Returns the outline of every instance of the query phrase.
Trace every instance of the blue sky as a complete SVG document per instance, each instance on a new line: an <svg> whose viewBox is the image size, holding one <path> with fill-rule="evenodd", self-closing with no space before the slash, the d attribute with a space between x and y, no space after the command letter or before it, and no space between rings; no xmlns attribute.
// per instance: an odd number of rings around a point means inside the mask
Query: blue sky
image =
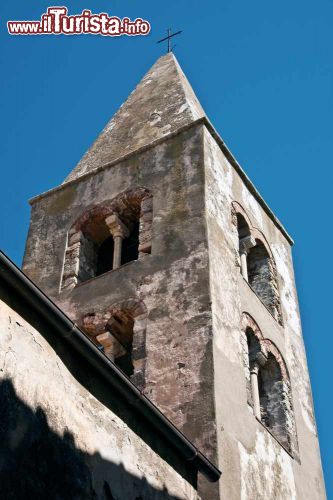
<svg viewBox="0 0 333 500"><path fill-rule="evenodd" d="M332 231L330 227L333 147L332 142L332 2L301 0L273 2L172 0L166 2L125 0L119 1L72 1L66 5L73 15L85 8L129 18L143 17L151 22L152 30L148 37L112 38L88 36L9 37L4 23L9 19L38 19L50 4L37 0L2 0L0 7L1 18L0 43L1 157L0 246L20 266L29 222L29 198L59 184L74 166L109 119L163 50L156 42L170 25L174 30L183 29L183 34L175 40L175 53L209 117L253 182L295 240L294 258L305 340L314 396L328 496L333 498L331 413L332 376L331 372L333 347L331 314L332 278Z"/></svg>

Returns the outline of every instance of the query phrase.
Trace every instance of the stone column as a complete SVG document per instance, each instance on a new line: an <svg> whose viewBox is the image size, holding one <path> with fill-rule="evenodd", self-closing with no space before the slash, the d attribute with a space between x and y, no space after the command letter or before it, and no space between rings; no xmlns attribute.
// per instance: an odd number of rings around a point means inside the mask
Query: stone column
<svg viewBox="0 0 333 500"><path fill-rule="evenodd" d="M259 419L261 418L260 405L260 400L259 391L258 380L259 364L255 363L251 366L250 371L250 375L251 385L253 404L253 408L255 416Z"/></svg>
<svg viewBox="0 0 333 500"><path fill-rule="evenodd" d="M105 219L106 224L109 228L114 240L113 265L113 269L118 269L121 265L121 259L122 243L123 239L129 237L129 230L125 225L120 219L117 214L112 214Z"/></svg>
<svg viewBox="0 0 333 500"><path fill-rule="evenodd" d="M247 262L247 251L243 249L240 252L241 267L241 271L243 278L247 281L248 281Z"/></svg>
<svg viewBox="0 0 333 500"><path fill-rule="evenodd" d="M253 404L253 408L255 416L259 419L261 419L260 398L259 391L258 376L260 367L264 366L267 360L266 355L260 351L256 355L253 361L250 361L250 376L252 396Z"/></svg>
<svg viewBox="0 0 333 500"><path fill-rule="evenodd" d="M247 282L248 280L247 259L248 252L251 248L255 246L256 244L255 238L253 236L249 235L240 239L239 244L239 248L241 264L241 271L242 275Z"/></svg>

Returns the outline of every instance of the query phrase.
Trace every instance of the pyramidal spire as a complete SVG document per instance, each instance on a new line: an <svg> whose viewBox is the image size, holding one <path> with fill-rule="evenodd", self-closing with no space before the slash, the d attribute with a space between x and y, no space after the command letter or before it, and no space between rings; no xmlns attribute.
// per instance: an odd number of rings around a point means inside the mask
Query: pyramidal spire
<svg viewBox="0 0 333 500"><path fill-rule="evenodd" d="M125 102L106 126L92 146L85 154L64 182L70 181L118 159L172 133L196 120L206 116L191 86L180 67L173 53L168 53L157 60Z"/></svg>

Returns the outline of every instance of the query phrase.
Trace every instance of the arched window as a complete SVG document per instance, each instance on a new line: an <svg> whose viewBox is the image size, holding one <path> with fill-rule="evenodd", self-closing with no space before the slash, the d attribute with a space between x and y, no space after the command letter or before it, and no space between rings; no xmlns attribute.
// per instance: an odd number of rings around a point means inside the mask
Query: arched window
<svg viewBox="0 0 333 500"><path fill-rule="evenodd" d="M235 202L233 202L232 209L234 223L237 227L240 263L241 274L277 321L282 325L282 318L276 268L274 260L268 245L260 231L252 226L243 209Z"/></svg>
<svg viewBox="0 0 333 500"><path fill-rule="evenodd" d="M242 338L247 340L243 343L245 372L247 387L247 402L253 409L254 414L262 423L293 456L297 456L298 452L297 440L294 415L293 411L290 382L286 366L280 353L276 347L270 340L263 338L258 326L250 316L245 313L243 315Z"/></svg>
<svg viewBox="0 0 333 500"><path fill-rule="evenodd" d="M250 236L250 229L248 224L245 219L243 215L239 213L236 214L237 222L237 227L238 233L239 241L240 243L243 238Z"/></svg>
<svg viewBox="0 0 333 500"><path fill-rule="evenodd" d="M238 205L233 205L234 219L237 227L238 241L238 250L240 258L240 267L241 273L245 280L248 281L248 269L247 258L249 250L255 245L255 239L252 237L251 232L249 221L247 221L244 215L235 209L239 209Z"/></svg>
<svg viewBox="0 0 333 500"><path fill-rule="evenodd" d="M98 346L102 347L104 353L141 389L145 386L145 372L146 352L145 341L146 333L147 311L144 304L136 299L129 299L113 305L102 312L86 314L81 321L81 327Z"/></svg>
<svg viewBox="0 0 333 500"><path fill-rule="evenodd" d="M122 193L112 200L90 208L85 211L72 227L69 232L62 279L61 290L74 288L77 284L115 269L125 264L143 257L151 252L152 228L152 196L146 188L138 188Z"/></svg>
<svg viewBox="0 0 333 500"><path fill-rule="evenodd" d="M247 257L248 280L249 284L269 310L274 314L275 297L276 293L276 287L273 278L273 271L270 260L270 256L262 242L259 240L255 240L256 245L249 249Z"/></svg>
<svg viewBox="0 0 333 500"><path fill-rule="evenodd" d="M285 403L286 403L285 384L282 377L281 369L277 361L273 355L269 353L266 363L259 369L258 378L258 384L260 404L260 408L261 420L265 425L283 445L289 449L290 445L290 441L288 429L287 416L288 412Z"/></svg>
<svg viewBox="0 0 333 500"><path fill-rule="evenodd" d="M127 311L120 310L114 313L113 314L107 323L106 330L111 334L110 343L107 353L112 356L114 363L130 378L134 373L134 369L132 357L134 320L131 314ZM101 341L100 337L98 340Z"/></svg>

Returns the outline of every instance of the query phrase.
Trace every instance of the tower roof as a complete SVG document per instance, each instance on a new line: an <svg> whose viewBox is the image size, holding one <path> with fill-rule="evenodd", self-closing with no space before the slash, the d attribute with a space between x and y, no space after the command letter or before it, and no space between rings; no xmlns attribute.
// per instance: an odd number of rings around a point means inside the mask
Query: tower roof
<svg viewBox="0 0 333 500"><path fill-rule="evenodd" d="M75 179L99 167L111 162L125 155L143 147L205 116L204 112L191 86L180 67L173 53L168 53L157 60L125 102L109 122L91 147L66 179L65 182Z"/></svg>

